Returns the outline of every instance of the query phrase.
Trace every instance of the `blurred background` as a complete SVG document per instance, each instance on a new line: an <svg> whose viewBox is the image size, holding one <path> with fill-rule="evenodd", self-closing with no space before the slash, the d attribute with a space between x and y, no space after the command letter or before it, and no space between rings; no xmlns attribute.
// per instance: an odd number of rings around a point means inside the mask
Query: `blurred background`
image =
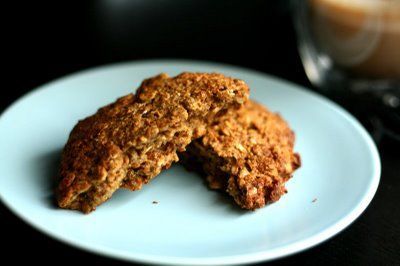
<svg viewBox="0 0 400 266"><path fill-rule="evenodd" d="M15 14L11 27L6 27L8 49L13 58L9 72L13 92L21 94L48 81L69 73L93 66L122 61L155 58L179 58L209 60L250 67L300 83L308 85L296 48L296 39L293 30L288 1L271 1L257 0L245 1L231 0L227 1L217 0L99 0L95 1L82 1L78 4L73 4L68 1L60 1L45 5L38 3L24 3L23 8L18 4L6 11ZM1 108L7 105L14 99L14 95L1 97Z"/></svg>
<svg viewBox="0 0 400 266"><path fill-rule="evenodd" d="M303 67L297 48L297 41L290 0L252 0L246 1L228 0L98 0L94 1L54 1L47 3L42 1L8 2L3 6L3 12L12 16L3 19L4 40L7 72L0 102L0 112L23 94L53 79L90 67L123 61L163 58L191 59L222 62L254 69L288 80L319 92L309 81ZM326 94L353 113L370 131L377 143L380 151L383 167L382 180L376 196L368 209L353 225L334 238L308 251L271 263L281 265L294 265L300 263L315 264L377 264L394 265L400 263L399 249L400 245L400 204L400 154L397 141L383 134L375 114L370 115L364 108L359 109L352 98ZM84 252L60 243L41 234L19 220L1 205L1 223L8 250L19 250L25 255L16 257L9 254L4 255L18 262L54 262L53 258L66 263L89 262L98 265L121 265L125 263ZM50 252L53 256L47 257Z"/></svg>

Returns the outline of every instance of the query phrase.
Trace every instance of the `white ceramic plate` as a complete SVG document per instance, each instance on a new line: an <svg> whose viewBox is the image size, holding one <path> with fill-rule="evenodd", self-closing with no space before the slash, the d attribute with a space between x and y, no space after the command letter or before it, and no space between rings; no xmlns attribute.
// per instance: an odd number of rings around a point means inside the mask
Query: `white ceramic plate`
<svg viewBox="0 0 400 266"><path fill-rule="evenodd" d="M211 63L188 61L143 61L100 67L65 77L45 85L24 96L5 111L0 118L0 193L2 201L17 215L37 229L63 242L100 254L127 260L162 264L235 264L273 259L300 251L322 242L345 228L363 212L373 197L379 183L380 171L380 160L376 147L363 127L348 113L332 102L307 90L261 73L235 67ZM88 216L78 212L58 209L52 205L52 177L56 175L60 152L67 139L69 132L78 120L92 114L100 107L134 90L144 78L163 72L174 75L183 71L218 71L244 80L250 85L252 98L281 113L295 131L297 139L296 149L301 155L303 164L287 185L289 193L276 203L254 212L239 211L218 192L208 190L200 177L177 166L165 171L142 190L136 192L118 191L111 199Z"/></svg>

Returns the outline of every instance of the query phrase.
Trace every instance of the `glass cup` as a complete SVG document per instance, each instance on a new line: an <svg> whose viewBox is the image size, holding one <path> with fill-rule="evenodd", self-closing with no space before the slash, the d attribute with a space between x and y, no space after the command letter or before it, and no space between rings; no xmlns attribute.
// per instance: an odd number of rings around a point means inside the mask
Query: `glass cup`
<svg viewBox="0 0 400 266"><path fill-rule="evenodd" d="M400 0L293 0L294 22L298 37L298 44L300 56L306 73L311 83L322 92L334 98L346 99L346 103L357 107L356 112L364 113L369 112L369 120L379 121L374 123L384 128L385 132L396 139L400 140Z"/></svg>

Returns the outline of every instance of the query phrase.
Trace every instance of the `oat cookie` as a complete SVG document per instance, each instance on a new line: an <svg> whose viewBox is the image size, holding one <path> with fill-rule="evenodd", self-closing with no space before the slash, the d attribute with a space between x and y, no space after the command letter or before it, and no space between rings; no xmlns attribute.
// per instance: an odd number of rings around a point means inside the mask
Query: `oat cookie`
<svg viewBox="0 0 400 266"><path fill-rule="evenodd" d="M110 198L113 193L120 187L136 190L140 188L164 169L170 167L171 163L178 161L177 152L183 152L185 148L193 139L201 137L205 133L205 129L213 120L215 115L229 108L237 108L248 99L249 89L243 81L226 77L220 74L192 73L183 73L171 78L164 74L145 80L138 89L136 96L128 95L119 99L114 103L99 109L97 113L81 121L75 126L63 151L61 163L60 180L56 193L59 207L73 209L87 213L94 210L98 205Z"/></svg>
<svg viewBox="0 0 400 266"><path fill-rule="evenodd" d="M180 154L182 161L190 168L196 168L200 165L210 188L226 191L241 208L254 210L263 206L268 203L276 201L286 192L285 183L300 165L300 158L298 154L293 152L293 148L295 137L294 133L280 115L271 112L256 102L250 100L238 110L230 110L219 118L207 129L207 133L201 138L192 142L185 153Z"/></svg>

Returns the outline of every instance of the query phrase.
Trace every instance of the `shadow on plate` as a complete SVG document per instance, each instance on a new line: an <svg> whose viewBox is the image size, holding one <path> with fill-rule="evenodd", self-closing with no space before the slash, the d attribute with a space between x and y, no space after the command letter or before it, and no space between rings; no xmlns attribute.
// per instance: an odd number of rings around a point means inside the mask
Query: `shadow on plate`
<svg viewBox="0 0 400 266"><path fill-rule="evenodd" d="M226 193L225 192L216 190L208 189L210 192L211 193L215 193L218 195L215 199L216 204L226 205L230 212L231 211L237 213L235 214L245 215L255 213L252 211L246 210L241 208L236 204L231 196ZM205 184L203 185L208 185L204 182Z"/></svg>
<svg viewBox="0 0 400 266"><path fill-rule="evenodd" d="M58 178L58 171L60 163L62 148L51 150L39 155L33 159L32 165L36 170L38 178L37 183L40 187L39 189L44 191L45 196L44 196L43 200L47 207L54 209L57 208L54 195L54 190L57 184Z"/></svg>
<svg viewBox="0 0 400 266"><path fill-rule="evenodd" d="M205 187L207 188L207 192L204 193L214 193L215 205L224 206L226 209L226 211L241 215L249 214L254 212L250 211L240 208L234 201L232 197L225 192L220 190L218 190L210 189L206 180L206 175L202 169L202 168L197 166L195 167L186 165L182 168L184 169L189 173L196 175L196 178L200 178L204 182L202 182Z"/></svg>

